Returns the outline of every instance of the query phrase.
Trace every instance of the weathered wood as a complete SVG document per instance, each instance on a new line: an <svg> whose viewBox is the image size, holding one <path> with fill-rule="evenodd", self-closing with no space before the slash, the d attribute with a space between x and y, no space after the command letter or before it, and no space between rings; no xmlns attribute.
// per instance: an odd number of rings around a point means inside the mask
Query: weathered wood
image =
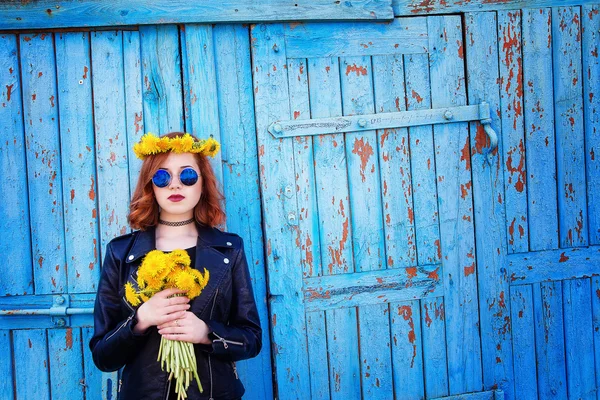
<svg viewBox="0 0 600 400"><path fill-rule="evenodd" d="M122 32L96 32L91 35L92 63L92 83L94 90L94 127L96 138L96 152L97 174L99 224L101 244L100 249L103 258L107 242L116 236L127 233L128 227L126 218L130 197L129 190L115 190L115 188L129 188L126 133L123 53Z"/></svg>
<svg viewBox="0 0 600 400"><path fill-rule="evenodd" d="M414 218L418 265L440 263L440 245L438 208L433 130L431 126L409 127L413 204L415 205ZM415 326L421 326L421 333L415 329L415 340L422 334L423 370L420 377L413 377L411 373L407 374L400 369L397 375L406 376L415 379L416 383L410 383L407 393L423 392L430 396L440 396L448 394L448 382L445 329L444 301L442 296L435 298L429 297L421 301L418 309L412 308L415 318L420 317L420 323L416 322ZM428 54L416 55L412 54L404 57L407 110L427 109L431 107L431 97ZM403 387L397 388L395 393L404 392ZM422 387L417 390L416 385L422 380Z"/></svg>
<svg viewBox="0 0 600 400"><path fill-rule="evenodd" d="M143 107L144 125L146 132L151 132L160 135L175 131L183 131L184 127L181 68L178 27L174 25L157 26L140 26L141 53L143 88Z"/></svg>
<svg viewBox="0 0 600 400"><path fill-rule="evenodd" d="M515 386L514 399L538 399L536 368L531 367L536 365L536 351L534 329L533 300L531 284L530 285L514 286L510 288L511 324L511 329L513 333L514 363L514 382Z"/></svg>
<svg viewBox="0 0 600 400"><path fill-rule="evenodd" d="M506 221L508 236L508 253L523 252L528 250L529 231L527 217L527 171L525 167L524 107L523 102L523 60L521 38L521 25L522 19L520 11L499 11L497 15L498 23L498 43L500 84L500 91L502 146L503 149Z"/></svg>
<svg viewBox="0 0 600 400"><path fill-rule="evenodd" d="M503 154L502 143L492 152L493 158L488 156L489 141L482 125L478 123L470 123L471 159L475 228L478 291L484 388L489 390L497 388L502 390L508 398L514 398L513 364L510 307L507 303L509 296L509 283L505 265L505 259L507 252L506 219L504 204L504 176L502 172L502 158L498 155ZM500 127L500 97L497 83L499 79L496 28L488 32L489 27L496 27L496 14L492 12L485 13L466 13L465 18L465 34L469 39L466 44L468 102L472 105L486 101L490 106L492 126ZM502 136L500 129L497 136Z"/></svg>
<svg viewBox="0 0 600 400"><path fill-rule="evenodd" d="M4 237L12 239L0 241L0 253L4 255L7 260L18 260L23 267L0 270L0 296L22 294L31 294L33 290L33 263L31 251L31 237L29 211L29 196L25 195L28 189L26 162L26 145L23 122L23 111L21 97L20 67L17 50L18 40L17 35L0 35L0 105L0 121L4 121L0 125L0 171L12 171L1 176L0 181L0 191L2 195L3 203L11 206L2 206L0 213L0 230ZM19 247L13 244L19 242Z"/></svg>
<svg viewBox="0 0 600 400"><path fill-rule="evenodd" d="M116 399L118 395L118 379L119 371L108 373L104 373L99 370L93 362L92 355L88 345L93 335L93 328L82 328L83 358L83 362L84 378L86 398L96 398L100 395L100 399L105 400Z"/></svg>
<svg viewBox="0 0 600 400"><path fill-rule="evenodd" d="M64 228L62 178L60 155L60 147L56 82L56 71L53 34L25 34L20 36L20 45L22 85L23 111L27 149L28 190L30 203L30 219L35 222L31 225L33 271L35 292L40 294L65 292L67 287Z"/></svg>
<svg viewBox="0 0 600 400"><path fill-rule="evenodd" d="M13 373L13 365L16 360L14 358L14 354L12 350L11 335L9 330L0 330L0 345L3 350L3 355L0 359L0 372L4 378L0 382L0 391L7 399L14 399L14 387L13 383L15 380Z"/></svg>
<svg viewBox="0 0 600 400"><path fill-rule="evenodd" d="M303 23L286 25L285 33L286 49L289 58L302 58L382 55L426 53L428 44L426 25L424 18L405 18L383 23L363 23L359 22L349 23Z"/></svg>
<svg viewBox="0 0 600 400"><path fill-rule="evenodd" d="M97 192L91 78L90 42L88 33L59 33L55 36L57 81L59 97L61 158L64 191L65 235L65 249L67 261L68 280L67 291L75 293L88 292L95 292L100 275L98 244L99 240L96 196Z"/></svg>
<svg viewBox="0 0 600 400"><path fill-rule="evenodd" d="M65 329L54 329L48 330L48 346L50 366L50 387L53 399L61 398L68 399L84 399L84 373L82 369L74 366L81 366L83 361L82 350L81 333L80 329L67 328Z"/></svg>
<svg viewBox="0 0 600 400"><path fill-rule="evenodd" d="M0 29L39 29L69 27L120 26L148 24L262 22L317 20L372 20L393 18L391 0L356 0L341 2L326 0L297 0L293 1L273 0L265 1L258 4L251 0L220 1L218 5L202 2L195 3L182 0L152 0L108 1L110 0L74 2L65 0L59 2L46 0L42 0L34 3L0 3L0 14L2 18Z"/></svg>
<svg viewBox="0 0 600 400"><path fill-rule="evenodd" d="M593 350L595 362L595 371L600 371L600 277L595 277L591 279L591 290L593 294L591 299L592 301L593 325L593 329L592 334L594 338L594 346ZM600 374L596 373L595 382L597 388L600 382Z"/></svg>
<svg viewBox="0 0 600 400"><path fill-rule="evenodd" d="M350 217L349 190L347 173L346 146L344 134L319 135L313 142L315 166L315 181L317 189L317 205L319 212L319 237L322 265L316 264L312 276L333 276L354 271ZM318 377L317 374L323 366L317 367L317 373L311 377L312 396L344 400L350 398L360 390L360 372L358 342L358 333L356 328L357 314L355 308L345 308L325 311L326 337L326 353L329 372L327 377ZM315 118L338 116L342 115L342 102L340 82L340 74L338 58L313 58L308 61L310 84L310 115ZM320 328L313 325L314 333Z"/></svg>
<svg viewBox="0 0 600 400"><path fill-rule="evenodd" d="M504 400L504 394L502 390L492 390L490 391L485 391L481 392L469 393L437 398L431 400Z"/></svg>
<svg viewBox="0 0 600 400"><path fill-rule="evenodd" d="M441 14L471 12L481 12L501 10L514 10L530 8L551 7L559 4L562 6L597 3L597 0L560 0L560 2L553 0L453 0L393 0L394 16L400 16L434 14Z"/></svg>
<svg viewBox="0 0 600 400"><path fill-rule="evenodd" d="M404 268L397 268L378 271L370 271L310 278L304 278L304 295L306 308L310 311L343 307L351 307L366 304L394 303L400 301L418 299L428 297L435 297L442 294L443 286L438 274L441 270L441 265L429 265Z"/></svg>
<svg viewBox="0 0 600 400"><path fill-rule="evenodd" d="M443 275L444 287L444 309L447 329L446 334L448 359L449 395L480 390L482 383L481 357L477 295L477 283L475 271L475 254L468 127L466 123L434 126L435 154L440 220L441 257L444 263ZM462 28L460 17L428 17L430 65L430 78L432 89L432 107L457 106L467 104L464 84Z"/></svg>
<svg viewBox="0 0 600 400"><path fill-rule="evenodd" d="M19 330L13 332L13 354L17 357L14 364L14 373L15 381L13 382L16 392L16 398L23 399L33 398L43 400L50 400L50 394L47 351L47 342L46 331L42 329L34 330Z"/></svg>
<svg viewBox="0 0 600 400"><path fill-rule="evenodd" d="M589 244L600 244L600 61L599 57L600 25L600 5L584 6L581 14L582 26L583 90L585 147L587 194Z"/></svg>
<svg viewBox="0 0 600 400"><path fill-rule="evenodd" d="M284 37L282 25L257 25L252 27L251 38L253 57L256 124L259 150L260 178L263 208L269 210L263 222L266 244L266 253L269 276L269 291L271 295L272 343L276 366L276 376L280 398L310 398L310 384L304 307L300 301L302 290L301 248L297 242L298 234L297 218L299 218L295 195L295 178L292 143L288 140L275 140L267 131L268 124L274 119L288 117L290 113Z"/></svg>
<svg viewBox="0 0 600 400"><path fill-rule="evenodd" d="M262 339L263 347L258 357L237 363L238 373L246 388L246 396L250 398L273 399L273 393L270 344L269 315L267 308L266 279L264 260L263 239L258 168L258 153L253 104L249 30L248 26L234 25L219 25L213 31L219 115L220 119L222 148L221 158L223 163L223 188L226 199L227 229L238 234L244 239L244 245L263 333Z"/></svg>

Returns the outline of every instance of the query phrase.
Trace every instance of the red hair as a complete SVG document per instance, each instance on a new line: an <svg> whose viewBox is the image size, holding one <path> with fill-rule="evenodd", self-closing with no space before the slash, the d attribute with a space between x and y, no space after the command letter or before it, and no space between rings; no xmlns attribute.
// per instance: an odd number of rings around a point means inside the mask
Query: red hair
<svg viewBox="0 0 600 400"><path fill-rule="evenodd" d="M155 155L147 156L143 161L135 190L130 203L130 211L127 218L130 226L134 229L145 230L149 227L157 225L159 217L159 207L154 195L152 177L166 159L170 153L159 153ZM226 217L220 202L225 198L218 188L217 180L207 156L200 154L193 154L199 167L202 185L202 191L200 200L194 209L194 216L197 222L212 227L223 224ZM180 132L172 132L162 136L173 138L185 134ZM198 139L192 135L196 141Z"/></svg>

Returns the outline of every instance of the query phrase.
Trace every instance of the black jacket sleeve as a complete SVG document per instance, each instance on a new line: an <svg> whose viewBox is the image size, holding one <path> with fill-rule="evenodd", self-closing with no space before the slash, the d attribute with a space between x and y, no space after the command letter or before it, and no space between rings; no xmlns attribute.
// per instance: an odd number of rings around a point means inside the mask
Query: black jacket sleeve
<svg viewBox="0 0 600 400"><path fill-rule="evenodd" d="M94 310L94 333L89 344L95 365L102 371L107 372L115 371L121 368L138 353L148 337L149 330L142 334L134 333L132 329L137 322L135 309L130 308L130 315L125 319L121 308L123 299L120 294L120 262L115 259L110 242L107 249L97 293Z"/></svg>
<svg viewBox="0 0 600 400"><path fill-rule="evenodd" d="M237 361L255 357L260 352L262 345L262 331L253 292L251 279L243 244L240 237L241 246L232 268L232 301L228 323L224 323L214 320L205 320L209 330L209 337L212 341L212 345L199 345L200 349L226 360Z"/></svg>

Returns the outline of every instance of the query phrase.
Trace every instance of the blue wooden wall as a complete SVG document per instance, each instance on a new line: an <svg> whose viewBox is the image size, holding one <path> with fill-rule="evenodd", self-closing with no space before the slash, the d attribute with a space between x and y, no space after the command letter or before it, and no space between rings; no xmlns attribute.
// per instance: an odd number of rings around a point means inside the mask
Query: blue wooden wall
<svg viewBox="0 0 600 400"><path fill-rule="evenodd" d="M600 198L600 62L600 5L469 11L460 15L403 17L387 22L330 22L326 23L134 25L118 30L0 33L0 192L3 197L0 249L8 261L0 269L0 309L35 309L62 306L91 308L104 250L109 239L127 232L127 206L140 165L130 148L144 132L190 131L202 137L213 135L224 144L213 164L226 192L227 229L244 237L264 332L261 356L237 365L249 399L392 399L477 398L538 399L600 399ZM86 347L92 332L90 315L56 316L0 315L0 343L7 351L0 358L0 398L117 398L119 374L99 374ZM276 139L266 130L276 120L303 120L478 104L484 100L492 106L492 125L501 139L497 150L488 155L489 143L481 124L474 122L379 130L360 129L344 133ZM456 12L442 4L417 5L394 2L395 13Z"/></svg>

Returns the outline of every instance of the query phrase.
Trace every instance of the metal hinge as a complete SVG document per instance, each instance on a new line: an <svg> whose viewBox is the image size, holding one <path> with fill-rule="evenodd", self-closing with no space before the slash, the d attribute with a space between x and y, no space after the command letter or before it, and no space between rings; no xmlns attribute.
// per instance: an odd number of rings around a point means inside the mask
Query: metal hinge
<svg viewBox="0 0 600 400"><path fill-rule="evenodd" d="M313 119L307 120L283 120L272 122L267 129L275 138L318 135L336 133L395 128L472 121L480 121L489 137L490 143L486 156L488 163L492 163L492 153L498 144L498 136L491 126L491 119L490 106L486 101L478 105L463 106L398 112Z"/></svg>

